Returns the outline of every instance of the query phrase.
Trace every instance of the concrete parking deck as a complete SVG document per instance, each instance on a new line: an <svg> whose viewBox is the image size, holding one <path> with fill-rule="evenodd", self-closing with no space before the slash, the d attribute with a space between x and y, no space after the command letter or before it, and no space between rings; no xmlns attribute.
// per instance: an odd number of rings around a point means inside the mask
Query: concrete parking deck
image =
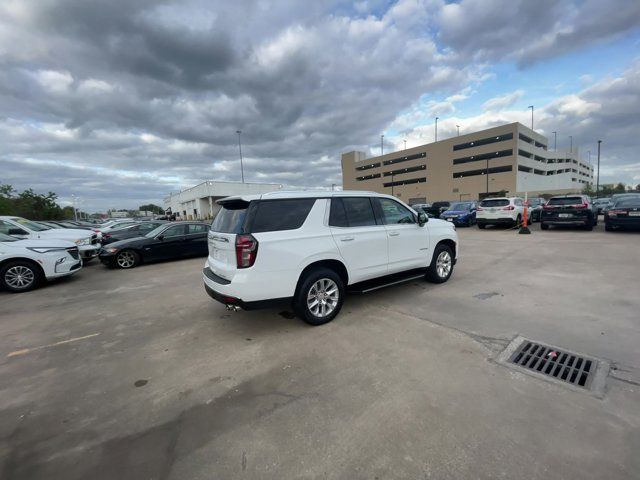
<svg viewBox="0 0 640 480"><path fill-rule="evenodd" d="M450 283L437 286L418 281L363 296L349 297L339 318L327 325L313 329L283 310L230 313L203 293L201 275L202 259L146 265L131 271L108 270L97 264L90 265L74 277L22 295L0 294L0 479L164 479L291 478L368 479L425 478L640 479L640 299L638 295L640 263L639 233L567 230L540 231L536 224L528 237L508 230L458 229L462 242L461 257ZM517 334L613 362L603 399L526 375L492 361Z"/></svg>

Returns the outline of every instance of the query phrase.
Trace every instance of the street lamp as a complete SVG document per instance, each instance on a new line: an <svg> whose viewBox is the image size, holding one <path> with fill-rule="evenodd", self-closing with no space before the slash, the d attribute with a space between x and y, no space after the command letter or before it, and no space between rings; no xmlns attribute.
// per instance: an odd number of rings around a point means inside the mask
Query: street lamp
<svg viewBox="0 0 640 480"><path fill-rule="evenodd" d="M461 135L460 134L460 125L456 125L457 129L457 136Z"/></svg>
<svg viewBox="0 0 640 480"><path fill-rule="evenodd" d="M439 117L435 117L435 142L437 142L437 129L438 121Z"/></svg>
<svg viewBox="0 0 640 480"><path fill-rule="evenodd" d="M382 134L380 138L381 138L380 142L381 156L383 155L383 144L384 134Z"/></svg>
<svg viewBox="0 0 640 480"><path fill-rule="evenodd" d="M601 146L602 140L598 140L597 145L598 143L597 163L597 179L596 194L596 198L599 198L599 178L600 164L600 160Z"/></svg>
<svg viewBox="0 0 640 480"><path fill-rule="evenodd" d="M554 152L558 151L557 150L557 131L553 131L552 133L554 134Z"/></svg>
<svg viewBox="0 0 640 480"><path fill-rule="evenodd" d="M534 130L534 107L532 104L531 106L527 107L531 109L531 129Z"/></svg>
<svg viewBox="0 0 640 480"><path fill-rule="evenodd" d="M572 137L571 135L569 136L570 142L570 153L572 153Z"/></svg>
<svg viewBox="0 0 640 480"><path fill-rule="evenodd" d="M237 130L236 132L238 135L239 154L240 158L241 168L241 180L243 184L244 182L243 161L242 155L241 144L241 130Z"/></svg>

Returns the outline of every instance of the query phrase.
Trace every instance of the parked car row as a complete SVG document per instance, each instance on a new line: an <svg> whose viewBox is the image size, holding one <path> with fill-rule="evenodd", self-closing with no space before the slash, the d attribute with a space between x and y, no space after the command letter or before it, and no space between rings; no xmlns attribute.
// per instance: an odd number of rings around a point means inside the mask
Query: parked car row
<svg viewBox="0 0 640 480"><path fill-rule="evenodd" d="M33 221L18 217L0 217L0 287L12 292L23 292L33 289L48 280L73 274L81 270L83 264L97 257L106 265L125 269L132 268L143 262L207 255L207 235L210 224L199 222L183 222L118 220L95 225L86 226L79 222Z"/></svg>

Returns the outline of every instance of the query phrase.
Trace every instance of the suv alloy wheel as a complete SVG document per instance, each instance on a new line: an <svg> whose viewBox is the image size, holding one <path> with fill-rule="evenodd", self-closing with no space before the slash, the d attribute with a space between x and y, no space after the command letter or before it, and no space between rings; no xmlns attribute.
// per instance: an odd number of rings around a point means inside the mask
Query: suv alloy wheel
<svg viewBox="0 0 640 480"><path fill-rule="evenodd" d="M135 251L129 250L123 250L117 254L115 261L118 267L124 269L128 269L133 268L138 265L139 261L139 255Z"/></svg>
<svg viewBox="0 0 640 480"><path fill-rule="evenodd" d="M319 268L311 271L303 278L294 299L293 306L295 311L305 322L315 326L327 323L337 316L342 306L345 294L345 290L343 281L335 271L325 268Z"/></svg>
<svg viewBox="0 0 640 480"><path fill-rule="evenodd" d="M6 264L0 271L0 284L6 289L11 292L21 292L28 291L36 287L42 280L43 276L39 268L32 263L27 261L16 261Z"/></svg>
<svg viewBox="0 0 640 480"><path fill-rule="evenodd" d="M454 267L453 262L453 252L449 246L442 244L437 246L433 256L432 262L428 269L427 268L426 279L433 283L443 283L447 281L451 275Z"/></svg>

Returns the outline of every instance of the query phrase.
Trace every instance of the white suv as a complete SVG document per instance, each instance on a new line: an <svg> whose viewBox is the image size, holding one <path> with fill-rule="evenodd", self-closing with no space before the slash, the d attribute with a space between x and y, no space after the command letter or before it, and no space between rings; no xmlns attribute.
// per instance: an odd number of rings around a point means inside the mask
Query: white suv
<svg viewBox="0 0 640 480"><path fill-rule="evenodd" d="M67 241L54 239L42 240L23 240L0 233L0 285L10 292L22 292L30 290L39 285L42 281L70 275L80 270L82 265L78 249L73 243Z"/></svg>
<svg viewBox="0 0 640 480"><path fill-rule="evenodd" d="M457 258L458 237L454 226L442 220L430 219L423 213L418 213L392 196L360 191L344 192L277 192L260 195L230 197L217 201L222 207L213 222L208 236L209 254L203 273L205 288L209 295L232 309L253 309L281 302L291 302L297 314L308 323L318 325L328 322L338 314L347 290L365 292L420 276L436 283L446 282L451 275Z"/></svg>
<svg viewBox="0 0 640 480"><path fill-rule="evenodd" d="M476 221L479 228L483 229L488 225L503 225L505 224L513 226L519 225L522 221L524 213L524 202L522 198L518 197L499 197L497 198L489 198L481 201L476 212Z"/></svg>

